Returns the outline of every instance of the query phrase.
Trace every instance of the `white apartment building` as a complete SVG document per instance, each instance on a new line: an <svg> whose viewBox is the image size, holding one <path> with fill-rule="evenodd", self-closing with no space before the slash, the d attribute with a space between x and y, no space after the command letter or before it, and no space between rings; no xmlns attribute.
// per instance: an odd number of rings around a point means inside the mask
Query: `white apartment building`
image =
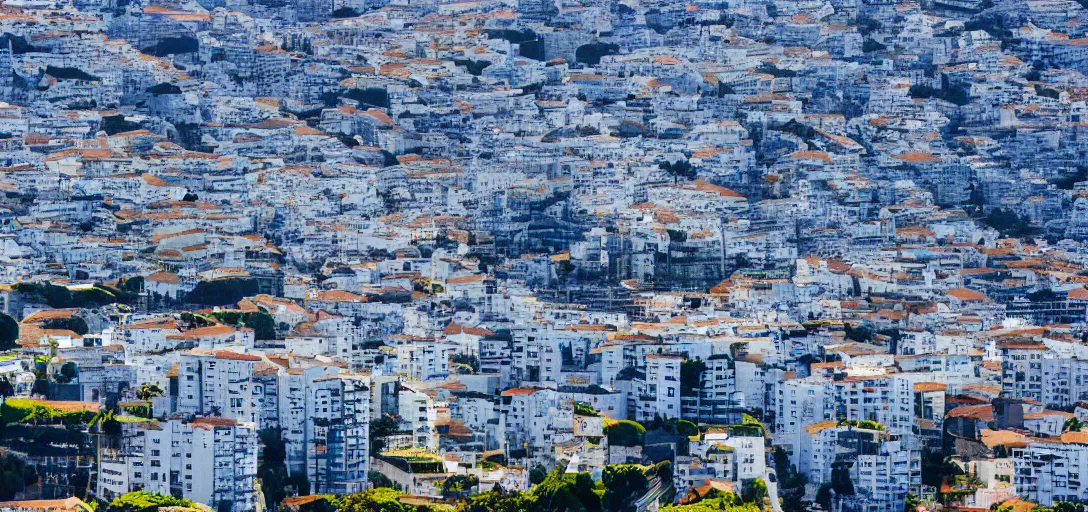
<svg viewBox="0 0 1088 512"><path fill-rule="evenodd" d="M717 432L719 433L705 433L701 442L692 444L692 455L698 455L705 460L711 460L715 459L709 454L717 447L724 446L732 448L732 461L734 465L728 472L718 471L722 476L731 475L731 480L737 484L757 478L764 478L766 470L766 464L767 456L764 437L760 435L739 435L735 433Z"/></svg>
<svg viewBox="0 0 1088 512"><path fill-rule="evenodd" d="M1027 398L1043 402L1043 360L1047 355L1048 351L1045 345L1038 343L1009 343L1000 345L1002 378L1002 395L1014 398Z"/></svg>
<svg viewBox="0 0 1088 512"><path fill-rule="evenodd" d="M659 415L663 418L675 418L680 417L681 408L680 391L680 370L683 357L679 355L661 354L647 354L646 359L646 388L647 400L640 399L637 403L636 418L641 421L648 421Z"/></svg>
<svg viewBox="0 0 1088 512"><path fill-rule="evenodd" d="M397 365L396 372L407 379L421 381L444 378L449 375L449 357L457 348L452 344L433 342L413 343L396 346Z"/></svg>
<svg viewBox="0 0 1088 512"><path fill-rule="evenodd" d="M323 366L315 366L308 368L291 368L279 373L276 385L279 423L286 453L285 464L290 472L305 472L308 449L307 439L310 432L307 428L309 420L309 402L311 398L310 391L314 381L339 373L339 368Z"/></svg>
<svg viewBox="0 0 1088 512"><path fill-rule="evenodd" d="M175 495L211 506L215 509L236 512L247 512L256 509L258 499L254 483L257 471L258 436L255 424L227 418L198 418L187 423L175 418L162 422L122 423L122 435L116 438L106 438L96 482L100 496L109 499L131 491L142 490L167 495Z"/></svg>
<svg viewBox="0 0 1088 512"><path fill-rule="evenodd" d="M1080 432L1066 432L1059 437L1044 439L1032 439L1024 448L1012 448L1013 467L1013 481L1017 495L1021 498L1048 507L1059 501L1073 502L1088 499L1088 487L1081 476L1088 473L1088 434Z"/></svg>
<svg viewBox="0 0 1088 512"><path fill-rule="evenodd" d="M399 390L398 401L398 414L403 422L407 424L412 436L412 446L433 451L438 450L438 436L435 423L437 419L437 411L434 401L427 394L413 390L409 387L401 386Z"/></svg>
<svg viewBox="0 0 1088 512"><path fill-rule="evenodd" d="M196 349L181 354L178 368L177 413L230 418L254 423L258 422L262 406L260 397L255 394L253 382L254 366L263 360L259 356L226 351L208 351Z"/></svg>
<svg viewBox="0 0 1088 512"><path fill-rule="evenodd" d="M839 394L837 399L843 416L847 419L859 421L867 420L876 421L895 433L907 434L911 432L914 425L914 400L913 381L918 379L899 375L887 376L883 375L876 377L848 377L844 380L836 383Z"/></svg>
<svg viewBox="0 0 1088 512"><path fill-rule="evenodd" d="M816 378L794 379L783 381L776 386L776 412L774 420L774 437L776 445L780 445L788 451L795 451L801 442L801 436L805 426L837 419L833 386L831 382Z"/></svg>
<svg viewBox="0 0 1088 512"><path fill-rule="evenodd" d="M536 448L551 447L551 440L548 436L550 421L549 410L557 407L557 394L555 390L528 388L512 388L501 392L499 407L500 432L503 438L497 445L518 449L525 447Z"/></svg>
<svg viewBox="0 0 1088 512"><path fill-rule="evenodd" d="M1042 391L1040 401L1047 407L1065 408L1070 407L1081 401L1088 399L1088 361L1065 358L1061 359L1042 359Z"/></svg>
<svg viewBox="0 0 1088 512"><path fill-rule="evenodd" d="M893 512L901 510L907 492L918 494L921 484L920 442L909 436L899 436L887 431L864 429L839 424L835 420L807 425L802 430L801 442L791 457L791 462L796 465L798 471L808 476L810 484L817 488L832 481L832 474L836 467L847 471L856 493L847 499L859 509L876 512Z"/></svg>
<svg viewBox="0 0 1088 512"><path fill-rule="evenodd" d="M315 379L308 388L306 407L306 472L314 493L333 493L344 494L358 492L366 488L369 459L370 390L368 377L358 375L341 374Z"/></svg>

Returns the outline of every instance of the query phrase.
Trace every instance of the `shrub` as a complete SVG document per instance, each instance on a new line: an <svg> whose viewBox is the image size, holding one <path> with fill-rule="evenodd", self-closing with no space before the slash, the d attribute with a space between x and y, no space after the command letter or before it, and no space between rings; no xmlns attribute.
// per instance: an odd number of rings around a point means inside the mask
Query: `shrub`
<svg viewBox="0 0 1088 512"><path fill-rule="evenodd" d="M196 504L190 500L143 491L135 491L124 494L113 500L108 506L112 510L131 512L155 511L162 507L180 507L193 508Z"/></svg>
<svg viewBox="0 0 1088 512"><path fill-rule="evenodd" d="M574 414L581 416L596 417L600 415L593 407L586 403L582 402L574 402Z"/></svg>
<svg viewBox="0 0 1088 512"><path fill-rule="evenodd" d="M642 425L634 421L628 420L621 420L606 427L606 432L609 444L616 446L640 446L644 444L646 429Z"/></svg>

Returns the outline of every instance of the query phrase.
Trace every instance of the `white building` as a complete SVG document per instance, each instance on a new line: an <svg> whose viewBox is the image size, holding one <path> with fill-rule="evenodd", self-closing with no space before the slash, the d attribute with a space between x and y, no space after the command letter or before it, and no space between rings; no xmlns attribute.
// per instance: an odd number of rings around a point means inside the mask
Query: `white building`
<svg viewBox="0 0 1088 512"><path fill-rule="evenodd" d="M228 418L257 423L261 407L261 398L255 394L253 382L254 366L263 360L259 356L226 351L194 350L181 354L178 371L177 412Z"/></svg>
<svg viewBox="0 0 1088 512"><path fill-rule="evenodd" d="M1088 469L1088 433L1076 432L1066 432L1059 437L1044 439L1032 439L1024 448L1012 448L1012 456L1014 460L1013 482L1018 496L1023 499L1044 506L1052 506L1055 502L1064 501L1073 502L1088 499L1088 487L1081 477Z"/></svg>
<svg viewBox="0 0 1088 512"><path fill-rule="evenodd" d="M335 493L342 494L358 492L366 488L369 459L370 389L368 379L360 375L339 374L314 380L308 389L306 433L307 462L306 471L314 493Z"/></svg>
<svg viewBox="0 0 1088 512"><path fill-rule="evenodd" d="M162 422L122 423L122 434L117 437L105 437L97 480L99 496L109 499L137 489L167 495L175 495L211 506L215 509L242 512L255 510L258 499L254 482L257 470L258 435L254 424L226 418L198 418L190 422L174 419Z"/></svg>

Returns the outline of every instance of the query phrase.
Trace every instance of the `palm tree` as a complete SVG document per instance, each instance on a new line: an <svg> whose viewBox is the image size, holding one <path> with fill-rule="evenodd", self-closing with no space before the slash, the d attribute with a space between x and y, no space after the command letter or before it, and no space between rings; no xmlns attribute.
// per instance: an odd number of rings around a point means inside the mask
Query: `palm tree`
<svg viewBox="0 0 1088 512"><path fill-rule="evenodd" d="M156 384L146 383L136 390L136 397L141 400L149 400L155 397L162 396L165 392Z"/></svg>

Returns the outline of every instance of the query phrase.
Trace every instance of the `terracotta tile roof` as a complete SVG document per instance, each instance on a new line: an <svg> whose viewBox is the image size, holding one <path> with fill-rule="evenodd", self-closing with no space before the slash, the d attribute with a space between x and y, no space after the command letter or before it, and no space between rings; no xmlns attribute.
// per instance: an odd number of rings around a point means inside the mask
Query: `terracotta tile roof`
<svg viewBox="0 0 1088 512"><path fill-rule="evenodd" d="M21 324L39 324L49 320L62 319L67 319L75 316L78 311L76 308L69 308L67 309L62 309L42 310L29 315L22 320Z"/></svg>
<svg viewBox="0 0 1088 512"><path fill-rule="evenodd" d="M948 412L947 417L952 418L969 418L984 421L990 421L994 419L993 408L989 403L984 405L979 405L963 406L957 407Z"/></svg>
<svg viewBox="0 0 1088 512"><path fill-rule="evenodd" d="M27 500L0 502L0 510L21 509L35 509L55 511L90 512L92 509L84 502L76 497L71 497L62 499L36 500Z"/></svg>
<svg viewBox="0 0 1088 512"><path fill-rule="evenodd" d="M814 435L826 429L833 428L838 426L838 422L834 421L826 421L828 422L823 422L806 425L805 428L806 432L810 435Z"/></svg>
<svg viewBox="0 0 1088 512"><path fill-rule="evenodd" d="M449 335L466 334L480 336L488 336L494 334L493 332L487 329L483 328L469 327L450 322L444 330L442 334L449 336Z"/></svg>
<svg viewBox="0 0 1088 512"><path fill-rule="evenodd" d="M965 288L956 288L948 291L946 295L964 301L980 302L986 300L986 296L979 292Z"/></svg>
<svg viewBox="0 0 1088 512"><path fill-rule="evenodd" d="M527 395L530 395L540 390L536 388L512 388L501 392L501 396Z"/></svg>
<svg viewBox="0 0 1088 512"><path fill-rule="evenodd" d="M484 281L483 280L485 276L479 274L470 275L450 278L445 282L448 284L461 284Z"/></svg>
<svg viewBox="0 0 1088 512"><path fill-rule="evenodd" d="M940 158L932 154L923 152L906 152L893 156L893 158L910 163L931 163L940 161Z"/></svg>
<svg viewBox="0 0 1088 512"><path fill-rule="evenodd" d="M944 392L947 390L947 386L944 384L936 382L920 382L914 384L914 392L935 392L937 391Z"/></svg>
<svg viewBox="0 0 1088 512"><path fill-rule="evenodd" d="M144 279L146 281L162 283L179 284L181 281L180 277L176 274L168 272L160 271L151 274Z"/></svg>

